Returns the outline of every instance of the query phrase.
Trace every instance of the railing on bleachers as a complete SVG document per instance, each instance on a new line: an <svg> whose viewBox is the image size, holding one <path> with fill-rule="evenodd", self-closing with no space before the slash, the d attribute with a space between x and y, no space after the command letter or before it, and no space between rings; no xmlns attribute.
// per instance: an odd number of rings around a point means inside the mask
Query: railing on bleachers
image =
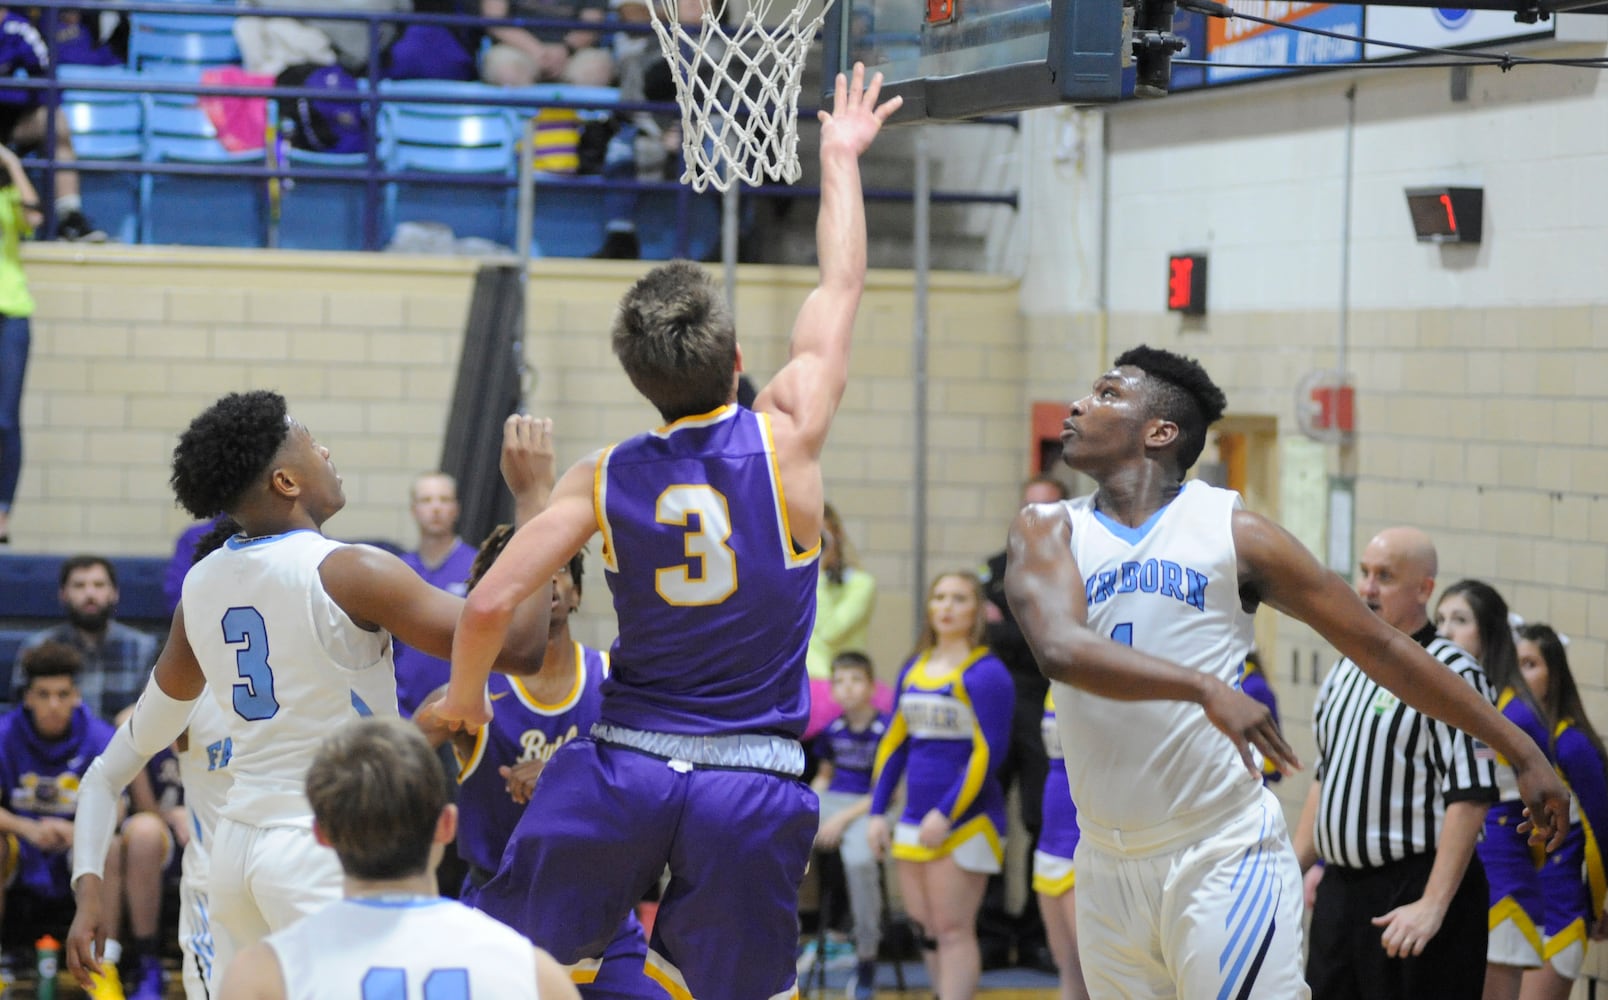
<svg viewBox="0 0 1608 1000"><path fill-rule="evenodd" d="M487 18L454 14L238 8L224 1L110 3L99 8L131 18L129 66L108 68L61 66L54 57L60 13L76 0L37 0L41 28L52 57L41 79L10 78L7 86L44 91L44 103L63 105L79 153L71 165L41 154L25 162L44 173L39 188L48 195L55 169L76 169L84 182L86 211L115 238L128 242L377 250L389 243L400 222L433 220L448 223L457 236L476 235L510 247L517 243L521 205L534 203L534 239L529 254L588 257L604 242L607 199L623 195L631 207L645 259L685 256L709 259L721 248L723 213L738 211L734 201L695 193L677 181L534 172L521 201L517 150L528 121L539 109L565 109L584 115L638 112L680 113L675 104L623 102L612 89L549 84L513 89L477 83L383 80L379 66L383 25L431 24L450 28L575 27L579 23ZM371 58L359 91L342 93L320 88L203 84L202 70L231 62L221 26L239 16L366 23ZM328 154L290 148L274 130L277 101L299 99L356 103L366 110L362 153ZM229 153L200 104L212 98L256 98L269 102L263 148ZM1016 206L1014 192L934 192L932 201ZM743 187L742 197L792 198L818 196L818 189L793 185ZM868 201L910 201L909 189L870 189ZM54 117L48 120L45 152L54 148ZM647 27L608 24L608 31L645 31ZM802 108L801 121L814 121L814 108ZM185 18L198 28L184 32Z"/></svg>

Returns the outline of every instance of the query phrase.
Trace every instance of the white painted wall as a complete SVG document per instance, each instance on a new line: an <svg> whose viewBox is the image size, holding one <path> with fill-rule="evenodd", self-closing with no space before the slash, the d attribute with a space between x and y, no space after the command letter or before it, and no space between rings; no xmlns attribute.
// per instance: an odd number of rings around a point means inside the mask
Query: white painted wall
<svg viewBox="0 0 1608 1000"><path fill-rule="evenodd" d="M1184 95L1091 113L1049 108L1023 116L1023 208L1018 223L1024 310L1028 315L1098 309L1102 155L1109 156L1109 307L1115 313L1162 311L1167 254L1201 249L1210 255L1210 304L1213 311L1328 310L1339 304L1347 88L1357 87L1350 304L1358 310L1581 304L1603 299L1599 273L1608 241L1608 84L1601 70L1521 66L1506 74L1495 68L1474 69L1467 101L1452 102L1449 69L1366 70ZM1477 247L1443 247L1415 242L1402 189L1437 183L1485 187L1484 242ZM1552 45L1525 53L1601 58L1603 47Z"/></svg>

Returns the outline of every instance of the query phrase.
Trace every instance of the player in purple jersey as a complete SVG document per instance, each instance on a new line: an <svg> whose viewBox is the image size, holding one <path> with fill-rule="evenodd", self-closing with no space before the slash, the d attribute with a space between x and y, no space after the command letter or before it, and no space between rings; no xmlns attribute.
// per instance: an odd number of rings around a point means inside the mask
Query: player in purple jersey
<svg viewBox="0 0 1608 1000"><path fill-rule="evenodd" d="M1518 1000L1524 970L1541 967L1543 957L1544 900L1540 869L1525 837L1516 831L1522 820L1523 802L1517 798L1516 778L1511 767L1498 758L1497 779L1501 798L1485 812L1482 837L1474 846L1488 881L1488 927L1487 966L1483 989L1484 1000ZM1505 598L1483 580L1463 579L1445 588L1436 607L1433 621L1440 636L1453 642L1478 660L1495 695L1497 708L1545 750L1551 742L1543 711L1520 672Z"/></svg>
<svg viewBox="0 0 1608 1000"><path fill-rule="evenodd" d="M1525 1000L1567 1000L1581 971L1588 940L1608 939L1608 919L1604 919L1604 898L1608 893L1608 854L1602 839L1608 832L1608 751L1586 715L1561 637L1548 624L1524 624L1517 631L1518 668L1552 726L1549 748L1572 794L1579 822L1571 826L1563 847L1547 858L1541 874L1545 916L1542 968L1524 972L1521 996Z"/></svg>
<svg viewBox="0 0 1608 1000"><path fill-rule="evenodd" d="M667 425L580 461L561 478L548 511L525 526L470 597L452 649L452 678L439 715L475 730L493 719L485 681L514 606L601 531L603 564L620 624L600 721L591 738L572 741L551 759L497 875L478 897L486 911L531 928L533 939L569 965L600 955L619 923L668 865L672 876L659 908L649 959L650 974L677 996L711 1000L782 996L794 989L798 891L817 827L817 798L799 779L805 759L798 741L809 712L805 651L812 624L823 500L820 454L847 378L849 344L865 277L866 232L858 160L900 100L876 104L882 80L856 65L852 81L839 75L832 112L820 112L822 189L816 237L822 278L794 322L791 359L759 394L751 411L734 404L742 358L729 312L714 281L697 265L676 261L654 269L624 296L611 333L615 352L635 387L657 408Z"/></svg>
<svg viewBox="0 0 1608 1000"><path fill-rule="evenodd" d="M411 489L410 510L419 530L418 550L403 553L400 558L431 585L461 597L467 592L467 584L476 556L476 549L459 538L456 532L460 509L455 478L443 472L430 472L417 477ZM447 682L449 662L398 642L394 653L399 709L404 716L411 716L426 696Z"/></svg>
<svg viewBox="0 0 1608 1000"><path fill-rule="evenodd" d="M480 888L493 876L545 763L561 746L589 732L601 712L601 684L608 671L608 656L573 639L568 618L580 607L584 556L578 552L554 577L548 642L542 660L528 673L493 675L487 680L493 705L493 722L472 734L446 726L433 711L446 689L428 695L414 720L435 746L451 739L459 770L457 848L469 868L459 899L474 907ZM570 970L584 1000L659 1000L664 992L645 976L646 940L634 912L624 920L601 957ZM490 532L473 561L467 584L472 589L512 537L512 526L502 525Z"/></svg>
<svg viewBox="0 0 1608 1000"><path fill-rule="evenodd" d="M985 599L980 579L971 572L947 572L936 577L927 591L927 620L915 654L900 673L892 719L877 752L867 837L878 857L892 851L907 910L923 932L923 960L940 997L964 1000L975 995L982 966L976 924L988 876L1002 871L1006 802L997 776L1008 751L1016 691L1007 667L983 645ZM891 835L885 813L902 775L907 791L904 810Z"/></svg>
<svg viewBox="0 0 1608 1000"><path fill-rule="evenodd" d="M815 845L822 850L838 852L844 869L854 925L856 972L847 994L859 1000L869 1000L874 988L883 902L881 868L870 848L867 832L872 775L878 745L887 728L890 717L871 704L875 685L873 664L864 653L851 650L840 653L832 660L831 695L841 711L814 740L813 747L820 764L813 786L819 796L821 822ZM825 961L826 955L817 955L816 960Z"/></svg>

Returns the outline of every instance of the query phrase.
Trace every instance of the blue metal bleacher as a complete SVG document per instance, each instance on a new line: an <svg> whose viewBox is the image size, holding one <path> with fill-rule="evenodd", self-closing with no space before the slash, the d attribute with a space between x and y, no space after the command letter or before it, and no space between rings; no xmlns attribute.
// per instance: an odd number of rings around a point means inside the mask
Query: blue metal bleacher
<svg viewBox="0 0 1608 1000"><path fill-rule="evenodd" d="M147 174L141 179L141 242L151 244L178 243L213 246L258 247L266 245L266 185L258 178L180 174ZM155 93L145 95L144 156L149 163L262 165L262 151L229 152L218 139L215 127L195 95ZM192 68L168 68L161 74L169 80L199 81L199 71Z"/></svg>
<svg viewBox="0 0 1608 1000"><path fill-rule="evenodd" d="M365 184L360 180L344 180L301 178L285 181L281 191L277 236L279 248L301 250L362 250L364 241L363 205ZM282 152L287 166L359 170L367 164L367 156L361 153L347 154L325 153L300 149L286 145Z"/></svg>
<svg viewBox="0 0 1608 1000"><path fill-rule="evenodd" d="M71 89L63 91L61 108L73 136L75 155L85 161L140 161L144 148L144 102L139 94L101 90ZM80 181L84 209L110 237L121 242L136 243L139 234L140 180L133 172L84 171ZM62 65L57 72L64 83L137 79L122 67Z"/></svg>
<svg viewBox="0 0 1608 1000"><path fill-rule="evenodd" d="M379 126L381 151L387 170L431 172L512 179L515 175L517 130L505 108L472 102L495 91L483 84L430 81L382 81L379 90L394 100L381 108ZM386 185L384 198L387 239L401 221L430 221L448 224L457 237L477 237L512 246L515 193L512 187L460 187L392 181ZM406 94L420 92L463 97L465 103L419 103L405 101Z"/></svg>
<svg viewBox="0 0 1608 1000"><path fill-rule="evenodd" d="M241 56L233 31L234 18L229 15L187 15L156 13L133 14L129 39L129 66L135 70L143 70L153 64L178 64L203 68L239 64Z"/></svg>

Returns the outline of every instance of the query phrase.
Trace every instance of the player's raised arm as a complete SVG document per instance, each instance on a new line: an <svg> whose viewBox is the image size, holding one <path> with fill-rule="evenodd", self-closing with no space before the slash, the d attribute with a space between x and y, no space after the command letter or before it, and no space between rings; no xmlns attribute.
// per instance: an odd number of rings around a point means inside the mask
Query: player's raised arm
<svg viewBox="0 0 1608 1000"><path fill-rule="evenodd" d="M1413 708L1489 744L1514 764L1536 837L1545 838L1551 850L1560 846L1568 824L1569 795L1537 743L1495 709L1486 699L1404 633L1373 613L1343 579L1325 567L1297 540L1277 523L1242 509L1234 514L1233 529L1242 585L1253 585L1262 602L1309 625L1366 673Z"/></svg>
<svg viewBox="0 0 1608 1000"><path fill-rule="evenodd" d="M1123 701L1168 700L1200 703L1210 721L1234 742L1249 769L1259 773L1246 747L1254 745L1283 771L1299 770L1299 762L1264 705L1211 676L1158 659L1090 630L1083 577L1072 555L1070 522L1061 504L1024 506L1012 526L1007 544L1006 597L1044 676L1100 696Z"/></svg>
<svg viewBox="0 0 1608 1000"><path fill-rule="evenodd" d="M816 233L821 282L804 302L792 330L790 359L756 398L754 410L785 415L812 458L818 456L846 383L850 338L866 275L866 228L858 158L870 145L884 122L903 102L898 96L878 106L882 74L874 74L867 84L864 67L856 63L851 78L838 74L832 111L821 110L820 154L822 185Z"/></svg>
<svg viewBox="0 0 1608 1000"><path fill-rule="evenodd" d="M451 645L452 668L446 697L436 706L436 715L445 722L473 730L490 721L491 713L484 688L490 671L502 648L516 607L541 588L550 587L553 576L598 530L593 501L594 481L599 455L595 454L573 465L560 480L545 511L518 529L500 556L466 598Z"/></svg>

